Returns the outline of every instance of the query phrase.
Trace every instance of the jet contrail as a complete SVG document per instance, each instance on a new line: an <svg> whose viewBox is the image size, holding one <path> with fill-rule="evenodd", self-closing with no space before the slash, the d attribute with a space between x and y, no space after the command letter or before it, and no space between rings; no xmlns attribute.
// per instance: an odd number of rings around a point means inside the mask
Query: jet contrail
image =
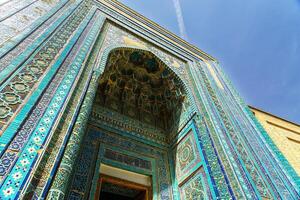
<svg viewBox="0 0 300 200"><path fill-rule="evenodd" d="M180 34L180 35L183 39L188 40L187 34L186 33L185 26L184 22L181 8L179 0L173 0L173 3L175 8L177 20L179 28Z"/></svg>

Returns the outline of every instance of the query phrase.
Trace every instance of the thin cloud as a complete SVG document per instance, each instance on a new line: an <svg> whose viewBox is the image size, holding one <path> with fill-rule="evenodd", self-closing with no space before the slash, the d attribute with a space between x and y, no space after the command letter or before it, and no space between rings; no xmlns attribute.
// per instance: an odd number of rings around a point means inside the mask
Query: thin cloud
<svg viewBox="0 0 300 200"><path fill-rule="evenodd" d="M173 4L176 12L177 21L178 23L180 34L180 35L183 39L188 40L188 38L186 32L185 25L182 13L182 10L180 5L180 1L178 0L173 0Z"/></svg>

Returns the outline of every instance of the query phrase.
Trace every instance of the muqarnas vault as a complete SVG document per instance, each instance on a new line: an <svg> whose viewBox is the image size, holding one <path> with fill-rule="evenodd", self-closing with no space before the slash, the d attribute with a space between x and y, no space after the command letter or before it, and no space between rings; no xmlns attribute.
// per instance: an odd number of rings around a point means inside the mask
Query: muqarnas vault
<svg viewBox="0 0 300 200"><path fill-rule="evenodd" d="M0 187L0 199L153 199L157 200L178 199L188 200L203 199L299 199L299 177L242 100L222 71L217 60L116 1L102 0L60 0L10 0L0 4Z"/></svg>

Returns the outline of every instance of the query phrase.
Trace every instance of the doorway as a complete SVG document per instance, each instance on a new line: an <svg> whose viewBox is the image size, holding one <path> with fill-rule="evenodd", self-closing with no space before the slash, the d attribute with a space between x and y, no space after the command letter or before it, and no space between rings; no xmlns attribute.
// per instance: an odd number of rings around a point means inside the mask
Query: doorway
<svg viewBox="0 0 300 200"><path fill-rule="evenodd" d="M100 199L101 200L152 200L152 190L151 177L141 174L125 170L115 167L110 166L105 164L101 164L100 169L100 176L98 180L97 189L96 195L94 199L96 200Z"/></svg>
<svg viewBox="0 0 300 200"><path fill-rule="evenodd" d="M102 200L149 200L149 187L144 186L136 183L121 179L101 174L100 183L100 189L99 199Z"/></svg>

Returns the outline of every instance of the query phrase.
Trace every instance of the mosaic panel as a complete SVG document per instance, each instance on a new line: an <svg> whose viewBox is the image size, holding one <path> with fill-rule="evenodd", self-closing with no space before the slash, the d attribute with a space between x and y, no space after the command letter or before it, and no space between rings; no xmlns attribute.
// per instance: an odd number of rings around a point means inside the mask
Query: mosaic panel
<svg viewBox="0 0 300 200"><path fill-rule="evenodd" d="M224 197L229 198L234 195L238 198L245 198L243 189L240 185L244 184L242 181L236 180L241 177L235 175L236 170L233 169L232 162L227 158L232 159L232 156L227 156L228 152L223 149L224 147L222 135L219 133L221 129L219 127L218 122L211 114L210 105L207 99L206 89L203 85L201 77L198 73L199 73L198 68L195 64L190 67L190 76L194 78L190 80L194 88L198 88L194 92L194 93L200 101L197 101L197 105L201 111L202 115L195 118L196 120L197 126L199 129L198 135L200 140L200 145L202 149L206 162L208 166L208 172L214 185L214 189L216 196L220 196ZM216 172L212 174L212 170ZM239 165L234 165L235 168Z"/></svg>
<svg viewBox="0 0 300 200"><path fill-rule="evenodd" d="M17 44L27 35L31 33L33 29L40 25L49 17L53 14L59 9L67 2L66 0L62 1L52 0L51 1L37 0L24 6L23 9L19 9L14 12L10 9L16 7L20 4L16 3L14 6L10 6L9 3L2 4L4 10L7 5L9 7L8 12L12 12L12 14L3 16L0 21L0 25L2 28L0 31L0 44L2 48L0 50L0 56L1 56Z"/></svg>
<svg viewBox="0 0 300 200"><path fill-rule="evenodd" d="M42 148L46 141L49 136L49 133L56 118L55 116L59 113L61 108L64 103L70 89L76 77L75 75L78 74L81 68L81 65L84 60L85 56L88 52L91 44L98 30L96 25L93 29L89 30L89 37L87 37L85 43L80 50L78 55L73 63L69 68L66 75L58 88L57 92L51 100L50 104L47 108L43 116L45 120L40 120L35 128L34 135L31 135L29 141L22 150L22 154L18 160L15 166L12 170L12 174L21 174L18 179L12 178L7 178L2 186L2 195L6 196L11 195L16 195L16 193L12 192L8 194L7 191L15 191L14 187L18 188L20 186L17 184L15 185L14 181L24 181L27 179L24 179L31 170L29 166L34 164L39 153L38 149ZM102 21L97 21L98 25L100 25ZM25 166L22 161L26 160ZM22 169L18 166L24 166Z"/></svg>
<svg viewBox="0 0 300 200"><path fill-rule="evenodd" d="M297 189L299 195L300 191L300 177L298 176L293 168L276 146L274 142L273 142L268 134L261 125L253 114L252 112L236 90L226 74L225 74L220 65L218 65L215 69L219 74L220 77L222 77L222 80L227 87L227 89L231 95L227 96L232 98L232 101L236 102L235 106L236 110L239 115L238 120L243 119L244 122L251 122L250 124L248 123L248 128L254 130L252 131L256 132L255 136L257 136L261 139L258 140L262 142L262 147L267 147L267 146L271 149L269 153L275 157L277 159L281 161L279 162L275 161L276 165L281 165L285 175L290 177L291 178L287 178L292 182L295 182L291 184L293 185L297 185ZM267 153L269 150L267 149L266 149ZM259 132L259 134L256 133Z"/></svg>
<svg viewBox="0 0 300 200"><path fill-rule="evenodd" d="M249 146L249 153L252 154L254 161L253 161L262 172L262 176L263 175L271 176L266 178L270 185L274 184L276 189L275 194L273 194L278 196L278 192L283 198L289 198L293 196L298 199L300 191L299 188L295 188L295 182L300 181L300 177L298 175L293 181L294 173L295 173L291 166L287 163L286 159L282 159L282 153L276 155L277 150L271 145L274 145L266 136L265 130L261 126L251 112L248 107L239 96L228 80L226 76L222 71L219 66L213 65L215 70L217 71L220 78L226 85L226 89L223 91L219 91L218 98L225 98L224 104L222 105L226 111L228 115L233 115L236 117L232 119L232 122L237 128L236 132L239 132L241 138L245 141L245 145ZM258 182L257 186L261 192L261 184L262 183ZM285 179L288 179L282 182L280 181ZM269 144L272 147L268 147ZM261 169L265 167L267 169Z"/></svg>
<svg viewBox="0 0 300 200"><path fill-rule="evenodd" d="M100 152L101 157L100 159L103 163L139 173L144 173L151 174L154 182L153 185L155 192L157 189L160 191L154 199L170 199L171 195L169 189L167 189L170 184L170 175L167 168L166 158L166 154L159 150L138 142L131 141L127 138L124 138L116 133L106 133L106 131L93 128L90 128L87 134L86 144L90 145L83 145L82 154L85 154L89 152L90 147L97 149L93 144L100 142L100 146L102 149ZM94 161L84 156L80 156L77 166L82 166L78 163L85 163L86 167L82 168L77 167L74 173L73 181L69 195L84 198L87 194L88 196L90 184L89 178L82 179L81 177L83 173L87 177L91 170L88 166L92 166ZM107 152L118 156L116 161L116 157L107 159ZM158 165L153 165L152 160L150 163L149 159L151 160L155 159ZM79 173L79 169L85 170ZM79 185L78 179L81 180L80 185ZM124 157L130 158L124 160ZM111 148L115 148L112 152ZM96 167L96 172L99 170ZM124 152L128 152L125 155ZM111 141L112 138L114 142Z"/></svg>
<svg viewBox="0 0 300 200"><path fill-rule="evenodd" d="M121 163L134 167L148 170L152 170L152 167L151 162L146 160L135 157L128 155L112 150L108 148L105 148L104 150L103 157L107 159Z"/></svg>
<svg viewBox="0 0 300 200"><path fill-rule="evenodd" d="M190 179L181 186L180 187L180 196L182 200L199 200L210 199L207 193L205 184L204 179L200 170L194 174Z"/></svg>
<svg viewBox="0 0 300 200"><path fill-rule="evenodd" d="M96 162L98 155L99 141L96 140L97 136L97 135L90 133L92 134L87 134L85 139L84 140L83 144L82 149L76 163L74 170L73 175L70 186L68 197L67 199L84 199L88 197L89 193L90 184L92 179L95 167Z"/></svg>
<svg viewBox="0 0 300 200"><path fill-rule="evenodd" d="M91 80L93 72L92 69L97 61L98 57L99 49L103 40L103 33L99 33L99 35L96 40L94 46L86 64L86 67L82 75L79 80L79 82L71 97L70 102L67 106L63 115L60 120L58 127L53 136L51 141L48 146L45 152L45 156L42 158L41 163L38 168L34 175L30 185L26 190L26 193L30 196L34 193L35 199L39 199L43 191L47 191L49 184L52 180L53 176L51 175L56 171L55 164L61 159L64 146L66 141L69 137L71 131L70 127L72 127L82 103L85 95L85 91L86 91L90 82L86 80ZM104 22L104 18L99 18L99 22ZM103 31L106 29L103 27ZM25 197L30 198L32 197Z"/></svg>
<svg viewBox="0 0 300 200"><path fill-rule="evenodd" d="M40 84L40 89L44 89L47 84L62 62L80 35L80 28L81 30L86 26L89 19L84 19L87 15L91 5L88 6L84 4L73 15L69 22L63 25L59 31L45 43L41 49L33 55L22 66L17 73L10 77L10 80L0 86L0 103L11 109L11 115L1 116L0 123L0 133L6 134L7 139L10 139L17 128L15 123L13 130L6 131L9 133L3 133L16 111L20 109L26 101L29 95L37 86L37 84ZM35 91L30 98L36 98L37 92L41 93L42 91ZM24 114L29 113L29 108L25 109ZM50 73L46 78L43 74L46 72ZM26 88L30 88L30 92L25 92ZM93 13L89 13L89 17L91 17ZM38 82L43 80L42 85ZM33 107L30 104L26 107ZM15 83L19 86L14 87ZM71 39L70 43L66 42ZM76 34L75 30L79 30Z"/></svg>
<svg viewBox="0 0 300 200"><path fill-rule="evenodd" d="M5 13L1 14L0 26L3 28L0 33L1 37L0 41L0 45L2 45L8 40L20 33L27 27L29 26L36 20L43 15L48 11L50 10L59 2L54 0L49 3L41 0L38 0L38 1L31 2L33 3L27 2L29 6L23 5L24 9L18 9L17 7L17 12L6 8L6 10L12 13ZM6 5L4 4L2 8L3 10L7 6L12 7L7 4ZM14 4L18 6L18 3ZM19 6L23 6L21 5L19 4Z"/></svg>
<svg viewBox="0 0 300 200"><path fill-rule="evenodd" d="M62 1L58 1L54 0L48 2L43 0L37 0L17 12L13 13L13 15L8 15L1 20L0 23L2 28L0 32L1 37L0 42L2 48L0 50L0 57L1 57L10 50L32 32L35 28L39 26L48 18L64 5L68 2L66 0ZM8 11L13 7L15 6L11 6Z"/></svg>
<svg viewBox="0 0 300 200"><path fill-rule="evenodd" d="M162 130L154 127L148 124L142 123L141 121L128 117L117 112L100 106L94 105L93 110L91 117L91 119L94 123L98 123L100 120L102 124L114 124L114 128L122 130L133 135L144 138L150 141L153 141L159 144L163 145L167 144L168 139L167 138L165 131Z"/></svg>
<svg viewBox="0 0 300 200"><path fill-rule="evenodd" d="M236 131L231 123L232 123L224 111L225 110L222 110L221 106L225 106L225 103L221 104L217 99L216 94L213 93L212 90L211 86L207 85L208 90L212 96L213 103L214 102L215 102L217 106L216 107L219 111L219 113L224 121L224 124L228 131L231 136L235 136L231 138L235 143L237 147L238 151L241 151L240 155L242 155L242 159L245 160L246 168L250 171L250 175L254 177L254 181L257 183L257 187L262 196L267 197L265 198L270 198L270 192L269 192L265 183L263 183L263 180L259 174L257 168L255 168L255 165L251 159L251 157L247 151L246 153L245 147L242 141L242 138L233 131ZM208 81L203 81L206 83L204 84L209 84ZM230 106L234 107L233 105ZM203 79L206 80L206 78ZM246 131L246 129L243 130Z"/></svg>
<svg viewBox="0 0 300 200"><path fill-rule="evenodd" d="M175 162L176 176L178 182L181 183L186 178L201 165L201 159L199 154L199 150L197 144L197 137L192 129L190 129L186 135L173 149L173 153Z"/></svg>
<svg viewBox="0 0 300 200"><path fill-rule="evenodd" d="M168 65L170 67L176 71L181 74L185 74L184 70L185 64L182 60L177 58L177 57L171 55L155 46L151 43L149 41L145 41L145 40L138 36L134 35L124 28L117 26L114 24L109 27L108 31L107 36L104 43L104 47L118 45L126 45L151 51L152 52L157 55L161 55L158 57L163 59L161 60Z"/></svg>
<svg viewBox="0 0 300 200"><path fill-rule="evenodd" d="M90 79L89 86L84 95L84 99L80 106L80 109L76 111L78 114L75 119L71 126L69 126L73 128L68 140L68 144L63 144L64 146L63 150L64 150L61 161L59 167L55 170L56 172L55 176L52 182L51 188L48 191L47 195L47 199L56 199L65 198L70 179L72 176L73 169L75 165L80 149L84 136L85 130L87 126L87 121L91 111L92 107L92 102L95 96L97 84L96 84L98 76L93 73Z"/></svg>
<svg viewBox="0 0 300 200"><path fill-rule="evenodd" d="M32 112L32 113L18 132L8 147L8 151L9 150L16 152L21 151L24 146L27 142L38 121L43 115L46 109L54 95L58 87L65 75L69 66L72 62L72 61L78 52L78 50L84 39L89 30L88 28L79 39L69 56L62 65L54 78L49 86L44 93L41 99L35 108ZM93 20L88 27L89 28L93 25ZM14 163L12 162L9 164L11 165ZM10 169L8 168L6 167L6 169ZM6 153L5 151L4 156Z"/></svg>
<svg viewBox="0 0 300 200"><path fill-rule="evenodd" d="M78 1L71 2L69 1L56 12L52 13L52 9L50 12L51 16L42 16L46 19L41 25L34 27L30 35L26 35L22 36L22 40L18 44L8 51L2 56L0 56L0 83L2 83L8 76L14 72L14 70L21 66L24 61L26 61L33 52L54 33L57 28L65 21L75 9L82 0L76 0ZM0 48L3 50L4 48Z"/></svg>
<svg viewBox="0 0 300 200"><path fill-rule="evenodd" d="M220 102L228 102L222 99L222 95L217 96L218 90L212 89L213 85L210 81L206 76L210 76L204 74L203 69L199 70L201 72L206 86L212 99L211 100L215 105L221 118L220 120L223 121L224 125L229 133L232 140L234 141L238 151L239 151L242 159L244 160L246 168L250 173L251 177L255 183L255 186L251 186L251 182L247 184L247 188L254 187L254 190L257 188L259 191L261 196L265 197L270 198L270 192L275 193L276 196L279 197L277 192L272 182L267 175L269 173L260 165L261 161L256 158L256 161L253 162L251 159L255 158L256 154L257 153L253 152L252 156L249 155L251 151L249 152L245 149L248 141L243 139L243 132L247 132L248 128L244 127L240 133L241 135L237 134L240 130L235 129L234 125L235 121L231 121L224 109L226 107L226 103L222 103ZM274 171L273 173L270 167L271 173L276 177L277 181L277 187L281 188L283 191L286 190L284 184L280 183L279 178L278 180L276 176ZM273 191L269 191L263 178L266 178L270 184L269 185ZM261 146L259 148L257 141L250 146L256 146L256 151L260 151ZM246 135L250 140L254 141L256 136L254 137L249 137L250 133ZM243 126L243 120L240 119L239 126ZM257 168L258 166L263 172L259 174ZM289 196L289 194L285 192L282 192L283 195ZM265 153L261 152L260 157L262 157ZM268 162L267 159L264 159L264 162ZM243 164L239 164L238 166L243 166ZM235 106L231 105L230 107L232 108ZM233 109L231 111L227 111L229 114ZM233 149L231 151L235 153ZM255 191L251 193L256 193ZM238 160L238 158L235 159Z"/></svg>
<svg viewBox="0 0 300 200"><path fill-rule="evenodd" d="M0 13L0 21L1 21L13 14L20 11L33 3L38 0L13 0L9 1L7 0L6 2L4 1L1 2Z"/></svg>
<svg viewBox="0 0 300 200"><path fill-rule="evenodd" d="M107 131L103 131L99 130L101 131L97 131L100 138L101 143L105 143L106 145L111 146L117 148L119 152L126 151L131 153L134 155L146 160L155 160L156 165L151 164L152 168L152 176L153 184L152 182L154 193L154 199L170 199L172 195L171 186L171 178L169 169L168 156L166 150L162 150L158 148L152 147L141 142L135 141L128 138L122 137L122 132L112 133L108 133ZM126 161L123 165L113 165L116 167L120 167L127 170L137 170L134 172L140 173L142 172L145 173L150 170L145 171L135 167L127 167ZM109 162L108 164L113 164L113 162ZM93 132L96 130L90 130Z"/></svg>

